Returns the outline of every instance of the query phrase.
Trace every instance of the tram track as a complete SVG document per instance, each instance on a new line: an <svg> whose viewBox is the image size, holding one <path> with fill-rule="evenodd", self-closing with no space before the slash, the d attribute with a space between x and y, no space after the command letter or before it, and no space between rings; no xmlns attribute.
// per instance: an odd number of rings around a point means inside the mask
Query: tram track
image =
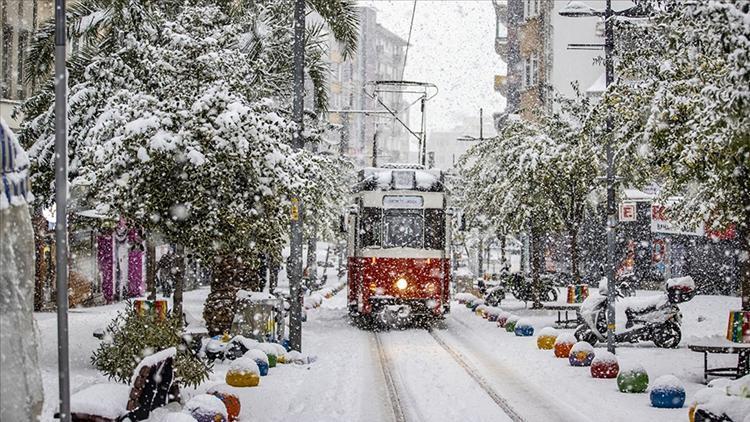
<svg viewBox="0 0 750 422"><path fill-rule="evenodd" d="M420 410L415 406L405 406L404 397L409 401L407 396L414 392L408 391L407 385L399 385L397 377L393 372L396 368L382 339L383 333L373 332L377 349L377 354L383 374L389 402L394 416L394 420L398 422L406 422L412 419L421 420L421 414L407 419L407 415L413 415ZM466 373L474 384L496 405L509 419L515 422L526 422L508 402L508 401L495 391L477 369L468 362L464 355L449 344L431 329L425 330L437 346L450 357L448 361L458 366L457 370ZM404 380L400 380L402 384Z"/></svg>
<svg viewBox="0 0 750 422"><path fill-rule="evenodd" d="M385 381L387 393L394 417L394 422L407 422L401 403L399 393L396 387L391 369L393 368L389 357L385 350L379 333L375 332L374 334L375 342L377 346L378 357Z"/></svg>
<svg viewBox="0 0 750 422"><path fill-rule="evenodd" d="M450 355L452 359L456 362L503 411L509 418L515 422L523 422L525 421L511 406L506 399L499 395L489 384L476 368L469 364L464 356L434 332L433 328L428 328L427 331L436 342L443 349Z"/></svg>

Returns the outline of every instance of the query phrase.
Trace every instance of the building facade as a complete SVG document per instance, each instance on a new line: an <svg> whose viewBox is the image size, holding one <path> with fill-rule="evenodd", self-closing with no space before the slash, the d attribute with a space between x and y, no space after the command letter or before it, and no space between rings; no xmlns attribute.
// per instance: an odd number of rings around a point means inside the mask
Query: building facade
<svg viewBox="0 0 750 422"><path fill-rule="evenodd" d="M2 42L0 42L0 115L10 125L11 129L17 130L20 124L20 118L13 118L13 112L17 105L33 91L34 87L25 83L25 77L23 64L26 60L27 52L32 35L41 23L53 16L54 0L0 0L0 27L2 31Z"/></svg>
<svg viewBox="0 0 750 422"><path fill-rule="evenodd" d="M341 153L357 158L361 165L371 165L375 155L379 164L387 162L405 162L416 161L417 148L412 146L406 129L387 113L383 113L384 109L376 100L367 95L365 90L367 82L379 80L401 80L406 46L407 42L377 22L377 13L373 8L364 7L360 9L360 24L357 51L351 56L345 58L337 42L331 38L329 44L329 57L332 73L329 83L330 110L327 120L340 128ZM395 93L387 93L380 96L380 100L393 110L401 111L405 106L403 95ZM401 112L397 117L408 124L408 112ZM369 115L366 111L379 111Z"/></svg>

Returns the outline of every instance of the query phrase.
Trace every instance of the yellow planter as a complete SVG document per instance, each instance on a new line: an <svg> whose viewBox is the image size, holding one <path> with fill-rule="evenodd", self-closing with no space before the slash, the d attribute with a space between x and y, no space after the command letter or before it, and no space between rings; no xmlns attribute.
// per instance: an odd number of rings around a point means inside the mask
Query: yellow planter
<svg viewBox="0 0 750 422"><path fill-rule="evenodd" d="M537 339L537 345L539 349L546 350L552 350L554 347L556 339L556 336L542 335L540 335Z"/></svg>
<svg viewBox="0 0 750 422"><path fill-rule="evenodd" d="M235 372L230 370L226 375L225 380L228 385L235 387L255 387L259 385L260 379L260 375L250 372Z"/></svg>

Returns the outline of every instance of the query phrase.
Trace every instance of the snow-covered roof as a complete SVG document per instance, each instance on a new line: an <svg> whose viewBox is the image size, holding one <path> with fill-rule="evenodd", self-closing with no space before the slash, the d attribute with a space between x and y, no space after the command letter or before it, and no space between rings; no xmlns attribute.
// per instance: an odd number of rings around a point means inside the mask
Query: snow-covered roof
<svg viewBox="0 0 750 422"><path fill-rule="evenodd" d="M655 197L655 195L649 194L637 189L631 188L623 189L624 199L632 201L652 201Z"/></svg>
<svg viewBox="0 0 750 422"><path fill-rule="evenodd" d="M381 167L368 167L361 170L358 185L358 190L409 190L432 191L443 191L444 188L443 183L444 175L442 171L437 169L425 169L421 166L410 165L408 166L395 166L387 168Z"/></svg>

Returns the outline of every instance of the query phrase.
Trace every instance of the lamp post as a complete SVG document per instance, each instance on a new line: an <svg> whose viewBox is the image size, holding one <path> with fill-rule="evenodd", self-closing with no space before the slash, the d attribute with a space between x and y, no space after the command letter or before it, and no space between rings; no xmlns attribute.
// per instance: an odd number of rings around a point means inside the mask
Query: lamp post
<svg viewBox="0 0 750 422"><path fill-rule="evenodd" d="M607 237L607 255L606 262L607 292L608 305L607 310L607 346L609 352L615 353L615 303L616 299L614 257L615 253L616 229L615 178L615 170L614 155L609 135L605 144L606 156L606 165L607 217L606 233ZM603 17L605 22L604 60L605 64L605 90L614 81L614 72L612 58L612 52L614 44L613 33L613 23L611 18L615 15L611 6L611 0L605 0L605 7L603 11L595 9L580 1L571 1L558 13L563 17ZM607 112L606 125L607 134L611 134L613 125L611 114Z"/></svg>
<svg viewBox="0 0 750 422"><path fill-rule="evenodd" d="M301 289L302 281L302 241L303 227L301 207L302 209L302 202L298 195L291 199L290 248L290 255L288 272L290 292L290 306L289 339L291 349L302 352L302 335L301 331L302 307ZM297 126L293 134L293 148L297 150L301 149L304 143L302 134L303 130L304 106L304 44L305 22L305 0L295 0L294 4L293 81L293 103L292 112L293 120Z"/></svg>
<svg viewBox="0 0 750 422"><path fill-rule="evenodd" d="M66 7L65 0L55 0L55 73L54 77L55 95L55 193L56 215L55 237L56 245L56 267L58 354L59 410L61 421L71 421L70 405L69 353L68 334L68 251L67 214L68 180L67 123L67 80L66 57Z"/></svg>

